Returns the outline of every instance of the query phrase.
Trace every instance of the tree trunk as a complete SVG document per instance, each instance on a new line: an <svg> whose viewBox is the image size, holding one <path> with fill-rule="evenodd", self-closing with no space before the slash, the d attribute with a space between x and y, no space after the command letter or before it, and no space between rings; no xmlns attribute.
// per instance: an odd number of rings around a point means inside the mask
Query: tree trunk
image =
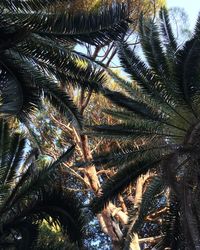
<svg viewBox="0 0 200 250"><path fill-rule="evenodd" d="M116 217L122 222L125 224L128 223L128 216L123 212L119 209L118 209L111 203L107 208L102 211L102 213L97 215L99 222L103 232L110 236L113 246L113 250L117 250L121 249L122 232L121 231L119 227L118 228L115 221L113 221L112 217ZM86 168L85 173L85 178L87 178L87 182L95 193L96 194L98 194L100 188L100 184L95 166L91 165ZM82 147L83 156L85 161L91 161L92 157L88 142L88 140L87 136L81 134L80 138L82 146L81 149ZM114 215L114 210L116 210L116 212Z"/></svg>
<svg viewBox="0 0 200 250"><path fill-rule="evenodd" d="M134 233L134 225L138 217L140 209L140 207L142 199L144 185L147 179L148 177L149 179L149 173L148 173L145 175L140 176L137 180L135 192L134 205L135 213L133 217L131 218L132 222L127 233L126 239L125 242L124 250L140 250L138 235L135 231Z"/></svg>
<svg viewBox="0 0 200 250"><path fill-rule="evenodd" d="M183 215L185 233L186 243L187 244L186 249L189 250L200 250L200 235L199 224L199 220L195 212L195 207L194 207L192 190L185 190L184 195L184 213L183 211L184 217Z"/></svg>
<svg viewBox="0 0 200 250"><path fill-rule="evenodd" d="M199 207L199 194L198 185L199 187L198 180L198 173L195 173L194 168L193 170L194 172L189 174L188 171L185 177L186 180L184 182L182 199L181 199L183 214L183 221L184 231L186 242L186 249L188 250L192 249L196 250L200 250L200 228Z"/></svg>

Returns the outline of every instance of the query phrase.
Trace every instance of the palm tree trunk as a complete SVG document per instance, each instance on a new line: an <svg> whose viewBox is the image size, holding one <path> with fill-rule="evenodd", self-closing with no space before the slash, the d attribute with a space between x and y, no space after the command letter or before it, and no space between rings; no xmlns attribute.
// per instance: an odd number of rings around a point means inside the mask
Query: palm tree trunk
<svg viewBox="0 0 200 250"><path fill-rule="evenodd" d="M189 175L191 176L188 176L189 174L186 176L187 181L184 182L184 189L181 201L182 201L183 217L183 221L184 231L186 242L186 249L188 250L192 249L196 250L200 250L200 228L199 207L199 198L200 198L198 194L198 175L194 174L196 172L194 171L195 172ZM191 181L189 183L188 177ZM197 202L198 206L195 206ZM196 190L194 189L197 188Z"/></svg>

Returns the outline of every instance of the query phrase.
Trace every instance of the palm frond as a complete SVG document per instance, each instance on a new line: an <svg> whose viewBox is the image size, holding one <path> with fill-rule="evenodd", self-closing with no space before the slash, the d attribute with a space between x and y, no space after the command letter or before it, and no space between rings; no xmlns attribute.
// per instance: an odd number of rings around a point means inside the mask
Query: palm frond
<svg viewBox="0 0 200 250"><path fill-rule="evenodd" d="M145 102L149 103L154 106L158 106L166 113L170 116L174 113L176 115L182 118L183 122L189 123L184 116L178 111L177 106L183 105L183 98L180 93L180 89L176 87L175 81L172 76L172 73L163 73L162 76L166 78L162 80L158 78L146 64L136 55L134 51L130 49L126 43L120 44L119 49L119 55L121 64L134 81L136 81L137 87L139 86L139 92L136 88L135 93L136 98L144 99ZM127 87L131 88L132 86L127 86L127 83L123 83L121 86L127 89ZM143 92L145 95L145 100L142 94ZM149 102L148 98L152 98ZM132 87L132 92L135 89Z"/></svg>
<svg viewBox="0 0 200 250"><path fill-rule="evenodd" d="M169 247L173 249L178 249L182 250L185 249L184 239L182 230L181 229L181 219L180 208L180 204L176 197L171 192L169 199L169 209L167 213L164 217L163 224L163 229L164 237L155 247L156 250L160 250L166 247Z"/></svg>
<svg viewBox="0 0 200 250"><path fill-rule="evenodd" d="M127 146L123 146L123 148L122 149L118 149L110 150L109 153L103 153L95 154L94 153L92 162L88 162L88 164L94 164L98 167L99 165L103 165L105 169L106 168L114 167L120 169L134 161L140 159L146 159L151 155L155 154L160 156L166 154L170 153L172 151L178 146L174 145L171 145L163 144L158 140L154 139L150 141L149 141L144 145L138 145L139 142L134 145L130 145L130 142Z"/></svg>
<svg viewBox="0 0 200 250"><path fill-rule="evenodd" d="M48 165L46 163L40 164L36 161L38 150L36 149L29 150L26 143L26 139L21 135L14 133L10 136L11 129L4 120L0 120L0 196L0 222L3 226L0 238L0 248L11 246L15 248L26 249L33 249L37 239L39 224L45 219L51 225L56 225L61 228L66 241L71 241L74 249L78 249L82 247L82 241L84 228L85 224L82 213L81 205L79 201L71 191L61 189L60 185L57 181L58 173L57 168L64 162L68 161L73 154L75 146L72 146L57 159Z"/></svg>
<svg viewBox="0 0 200 250"><path fill-rule="evenodd" d="M18 55L19 57L16 56L16 54L9 53L5 53L2 59L4 59L4 64L13 74L17 80L19 82L22 94L22 98L21 100L21 95L19 95L20 101L23 103L14 115L23 116L25 117L39 106L41 102L40 94L39 91L38 86L36 86L32 80L32 73L30 72L26 72L26 68L23 68L23 64L25 64L25 61ZM18 98L14 98L12 99L13 103L13 107L18 102ZM15 87L16 83L13 82L12 86L15 90ZM4 108L6 113L6 106L4 106L4 101L2 107L3 108ZM5 92L6 97L10 94L6 92ZM5 99L5 103L6 101L8 99ZM32 67L34 68L33 64Z"/></svg>
<svg viewBox="0 0 200 250"><path fill-rule="evenodd" d="M36 134L31 125L31 121L29 121L29 120L23 113L19 115L19 119L21 123L25 126L26 130L27 130L26 137L31 140L32 144L33 145L37 148L39 149L40 153L42 153L42 150L40 141L37 134Z"/></svg>
<svg viewBox="0 0 200 250"><path fill-rule="evenodd" d="M33 249L33 248L37 241L38 233L39 229L37 224L35 224L29 220L26 220L22 221L13 225L13 230L20 234L20 239L15 239L16 247L18 247L20 249Z"/></svg>
<svg viewBox="0 0 200 250"><path fill-rule="evenodd" d="M137 232L140 228L143 222L145 217L149 215L148 214L152 205L152 199L155 199L158 194L160 194L164 187L164 184L162 180L159 176L154 176L148 185L143 195L138 217L133 226L133 231ZM160 208L158 207L156 207L155 210L155 211Z"/></svg>
<svg viewBox="0 0 200 250"><path fill-rule="evenodd" d="M23 158L26 145L26 140L25 138L21 138L23 139L19 140L17 147L16 146L15 151L14 158L10 161L8 166L6 166L6 173L7 171L5 178L4 176L4 181L5 183L13 180L16 176L22 163L22 160ZM16 144L10 146L13 148L15 147L12 147ZM11 156L13 152L11 150Z"/></svg>
<svg viewBox="0 0 200 250"><path fill-rule="evenodd" d="M10 133L8 124L3 120L1 120L0 123L0 127L1 131L0 138L1 143L0 150L0 163L1 167L0 170L0 181L2 185L8 182L13 181L13 179L16 175L18 169L19 169L24 152L26 143L26 139L22 138L19 134L15 133L11 138L9 134Z"/></svg>
<svg viewBox="0 0 200 250"><path fill-rule="evenodd" d="M173 33L169 18L168 12L166 8L162 8L159 14L160 15L161 23L161 31L163 35L164 41L164 43L167 49L167 55L171 56L170 57L169 59L172 60L174 59L172 57L176 55L175 54L178 48L178 46Z"/></svg>
<svg viewBox="0 0 200 250"><path fill-rule="evenodd" d="M22 120L27 119L30 113L40 106L43 93L61 113L81 127L81 119L77 109L70 99L68 94L63 92L60 87L68 83L98 91L105 78L104 74L93 66L89 61L84 60L84 68L78 65L77 60L83 59L79 57L77 53L71 51L72 47L68 45L77 42L103 46L115 40L121 39L124 35L128 27L127 19L128 15L126 6L115 4L108 8L103 8L94 13L80 13L73 15L64 10L56 10L54 5L60 3L60 1L50 0L40 1L42 0L18 1L12 4L10 1L4 0L0 5L2 7L0 31L1 35L0 48L2 55L0 64L4 69L8 83L7 85L2 83L3 87L1 87L3 102L0 108L1 113L4 117L6 114L15 115ZM41 11L37 10L41 7Z"/></svg>
<svg viewBox="0 0 200 250"><path fill-rule="evenodd" d="M67 235L72 242L77 242L81 247L84 231L85 221L81 210L80 203L73 193L69 191L65 191L54 188L52 191L48 189L49 190L42 189L40 195L38 199L34 204L30 211L28 211L27 215L34 218L36 215L36 219L43 219L48 216L52 219L55 224L59 225L63 231L63 233L67 233Z"/></svg>
<svg viewBox="0 0 200 250"><path fill-rule="evenodd" d="M141 175L141 174L145 174L149 169L157 167L160 161L160 159L150 159L149 157L148 161L146 160L137 161L128 165L120 170L109 180L102 186L102 194L98 197L93 199L91 206L93 213L97 213L103 209L107 205L109 201L113 200L118 194L124 191L126 187L127 187L137 179L137 177Z"/></svg>
<svg viewBox="0 0 200 250"><path fill-rule="evenodd" d="M56 109L79 128L83 127L82 126L82 119L81 115L72 100L70 96L69 96L57 86L52 84L44 84L44 82L43 81L42 87L44 90L44 95Z"/></svg>
<svg viewBox="0 0 200 250"><path fill-rule="evenodd" d="M24 220L25 223L30 221L37 225L45 219L50 226L52 225L59 226L66 237L66 240L70 239L70 241L76 243L80 246L82 245L82 241L84 234L85 221L80 204L80 203L73 192L67 190L65 191L57 187L54 182L54 186L47 188L47 185L43 185L43 187L38 189L33 195L34 196L29 195L29 201L27 201L26 205L20 201L21 203L18 202L18 209L15 208L16 205L15 203L13 206L16 210L17 213L10 215L9 221L5 225L5 229L10 228L17 228L20 232L19 227ZM31 238L30 232L27 226L27 236ZM30 239L26 242L30 244Z"/></svg>
<svg viewBox="0 0 200 250"><path fill-rule="evenodd" d="M199 39L200 35L200 14L197 19L194 31L194 37L198 39Z"/></svg>
<svg viewBox="0 0 200 250"><path fill-rule="evenodd" d="M174 124L172 119L170 119L174 116L167 117L169 116L165 113L165 118L163 114L163 119L158 121L150 120L145 119L145 117L141 117L134 113L130 111L119 111L112 109L114 110L103 110L105 113L110 115L127 125L132 126L133 129L138 129L138 127L144 128L144 130L153 129L163 131L167 130L165 131L171 130L169 131L174 131L177 135L187 131L188 127L188 124L184 123L181 118L181 123L179 124Z"/></svg>
<svg viewBox="0 0 200 250"><path fill-rule="evenodd" d="M6 161L7 161L7 159L9 152L8 152L10 144L9 135L9 130L8 125L2 118L0 121L0 158L1 156L0 161L3 166L4 166Z"/></svg>
<svg viewBox="0 0 200 250"><path fill-rule="evenodd" d="M99 86L103 83L104 74L93 66L90 61L83 58L79 56L76 52L72 52L71 49L60 45L59 43L54 41L35 34L33 34L20 45L17 50L21 53L32 59L43 68L47 70L52 74L56 76L57 79L62 79L62 84L64 85L68 82L76 86L80 86L84 88L90 88L98 90ZM84 65L82 68L79 64L80 63Z"/></svg>
<svg viewBox="0 0 200 250"><path fill-rule="evenodd" d="M144 116L145 117L148 119L155 120L161 120L162 118L159 114L157 110L153 110L152 107L148 106L149 105L141 101L137 101L129 97L128 97L121 93L117 91L112 91L107 88L104 88L104 89L102 92L104 96L120 107L121 107L134 112L142 117Z"/></svg>
<svg viewBox="0 0 200 250"><path fill-rule="evenodd" d="M18 54L13 52L10 56L6 58L6 63L11 67L16 70L18 70L17 75L23 87L31 86L27 88L29 92L32 86L39 91L44 90L44 96L47 97L55 108L64 115L71 120L75 122L78 127L81 127L81 117L76 107L73 103L69 96L55 83L51 77L44 73L42 74L41 70L27 59L22 57ZM35 103L33 102L30 99L30 94L26 95L28 100L24 103L28 107L25 109L26 106L20 111L23 112L29 113L35 106L38 107L37 101L38 103L40 100L39 96L34 99ZM17 64L12 64L15 62ZM35 91L32 92L35 94Z"/></svg>
<svg viewBox="0 0 200 250"><path fill-rule="evenodd" d="M124 249L129 249L132 242L132 240L137 233L140 232L141 228L146 225L145 219L149 214L156 213L160 208L160 206L158 200L158 195L161 196L160 199L164 199L164 198L161 192L163 191L164 185L161 178L158 176L154 176L147 185L147 187L144 193L143 192L141 203L139 207L130 212L130 216L128 228L125 241L125 245ZM162 204L161 207L162 209Z"/></svg>
<svg viewBox="0 0 200 250"><path fill-rule="evenodd" d="M37 33L43 36L54 37L61 38L68 41L72 41L85 42L94 45L100 45L102 46L107 44L114 40L121 39L127 30L128 26L126 21L128 16L127 11L125 5L116 5L107 9L103 9L98 13L93 13L85 14L81 13L74 15L65 12L55 13L20 13L16 14L10 13L4 13L2 14L5 19L9 19L18 24L22 27L28 27L32 32Z"/></svg>
<svg viewBox="0 0 200 250"><path fill-rule="evenodd" d="M6 115L10 115L10 114L14 115L17 114L22 107L23 103L23 95L22 91L21 86L18 80L15 76L13 72L3 64L3 66L1 61L0 63L1 67L0 79L0 97L1 99L0 112L5 114Z"/></svg>
<svg viewBox="0 0 200 250"><path fill-rule="evenodd" d="M183 97L185 101L191 109L194 115L198 116L193 105L193 99L192 99L195 95L199 93L199 81L200 77L198 69L199 69L199 59L200 43L198 39L193 38L189 41L186 42L183 48L177 52L177 56L176 73L175 78L176 78L181 90L183 94Z"/></svg>
<svg viewBox="0 0 200 250"><path fill-rule="evenodd" d="M19 0L13 3L10 3L12 2L8 0L4 0L2 1L1 2L1 7L3 7L10 11L15 12L28 12L28 13L32 11L41 11L42 9L47 10L49 6L53 6L52 5L64 2L64 0L30 0L22 1L24 0Z"/></svg>
<svg viewBox="0 0 200 250"><path fill-rule="evenodd" d="M168 102L170 102L172 98L172 96L167 93L166 92L162 85L158 84L160 83L158 78L152 72L144 62L135 54L134 50L130 49L126 43L120 43L118 51L119 56L121 64L124 68L126 72L130 75L133 80L137 82L137 83L146 94L157 101L163 102L163 99Z"/></svg>
<svg viewBox="0 0 200 250"><path fill-rule="evenodd" d="M169 73L168 69L169 70L165 54L162 45L157 25L150 19L148 20L143 19L141 16L139 25L140 23L139 33L141 40L141 44L143 51L150 66L157 76L160 76L160 79L163 79L164 76ZM164 87L167 89L167 86Z"/></svg>
<svg viewBox="0 0 200 250"><path fill-rule="evenodd" d="M18 200L22 197L27 195L37 189L42 187L45 181L46 184L54 179L56 174L56 170L63 162L68 161L71 157L74 151L75 146L71 146L67 151L63 153L60 157L49 165L47 166L45 166L41 169L36 171L34 175L30 179L26 181L26 185L24 182L26 180L22 178L22 183L19 181L16 186L15 188L15 192L12 193L18 192L13 201L10 197L9 200L12 200L12 203L17 201Z"/></svg>
<svg viewBox="0 0 200 250"><path fill-rule="evenodd" d="M156 137L156 138L161 140L163 137L163 142L165 138L176 138L182 140L184 139L185 133L178 134L178 133L172 131L164 130L159 126L155 126L154 124L146 124L141 122L141 127L137 127L137 125L135 124L124 124L106 125L92 126L87 128L91 128L91 130L84 132L88 135L92 135L104 137L108 137L118 139L130 140L131 139L133 141L139 139L143 139L149 140L152 138Z"/></svg>

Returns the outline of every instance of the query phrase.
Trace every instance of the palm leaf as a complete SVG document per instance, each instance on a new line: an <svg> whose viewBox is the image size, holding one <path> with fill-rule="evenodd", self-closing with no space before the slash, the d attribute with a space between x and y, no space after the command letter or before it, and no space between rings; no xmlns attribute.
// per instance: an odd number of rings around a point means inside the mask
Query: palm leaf
<svg viewBox="0 0 200 250"><path fill-rule="evenodd" d="M64 0L30 0L22 1L24 0L19 0L12 4L9 0L4 0L2 1L1 2L1 6L5 7L8 10L14 12L19 12L19 11L27 13L26 12L30 13L28 12L33 11L40 11L43 9L47 9L48 7L53 5L56 4L64 2Z"/></svg>
<svg viewBox="0 0 200 250"><path fill-rule="evenodd" d="M183 48L177 52L177 54L176 75L175 76L180 87L182 91L185 102L186 102L192 111L195 116L198 116L193 106L193 102L192 98L195 94L199 94L199 70L198 72L199 64L199 56L200 44L198 40L193 38L189 41L186 42Z"/></svg>
<svg viewBox="0 0 200 250"><path fill-rule="evenodd" d="M127 30L128 26L126 21L127 17L127 11L124 5L115 5L98 13L94 13L84 14L82 13L74 15L71 15L65 12L55 13L17 13L19 14L6 13L2 14L4 19L9 19L18 24L22 27L28 27L33 32L50 37L55 37L69 41L73 41L84 42L89 43L93 45L100 45L102 46L107 44L114 40L121 39Z"/></svg>
<svg viewBox="0 0 200 250"><path fill-rule="evenodd" d="M148 20L143 19L145 18L140 18L140 26L139 33L141 40L141 45L144 53L149 64L152 69L156 74L158 76L165 80L163 77L170 72L167 70L169 70L167 62L165 55L160 38L158 28L156 24L150 19ZM164 87L167 89L167 86Z"/></svg>
<svg viewBox="0 0 200 250"><path fill-rule="evenodd" d="M123 124L107 125L103 125L88 127L92 130L84 132L88 135L93 135L97 136L115 138L127 140L131 140L142 139L150 140L150 139L155 137L158 139L163 139L163 142L165 138L176 138L182 140L184 139L185 133L178 134L178 133L172 131L172 132L168 130L163 130L160 126L156 126L153 124L147 124L140 122L141 127L137 127L137 124Z"/></svg>
<svg viewBox="0 0 200 250"><path fill-rule="evenodd" d="M10 114L14 115L17 114L22 107L23 103L23 95L21 86L18 80L15 76L13 72L0 62L1 68L0 78L1 80L0 91L1 103L0 108L0 112L8 115Z"/></svg>
<svg viewBox="0 0 200 250"><path fill-rule="evenodd" d="M33 193L33 196L29 195L29 201L25 204L20 201L22 203L18 203L18 209L15 211L18 213L14 213L4 225L5 229L10 228L17 228L20 232L19 227L24 219L24 222L31 221L37 225L45 219L50 225L54 224L60 227L64 235L67 234L67 239L69 238L72 242L76 243L81 247L84 233L85 220L83 216L80 204L74 193L70 191L64 191L55 186L49 187L43 184L42 188L37 189L37 192ZM29 228L26 228L27 232L27 236L30 237L30 233ZM31 244L30 243L30 239L27 239L27 243ZM16 204L12 207L15 208Z"/></svg>
<svg viewBox="0 0 200 250"><path fill-rule="evenodd" d="M47 70L58 78L62 79L62 84L67 84L64 82L70 82L76 86L80 86L84 88L91 88L97 90L99 85L103 84L103 73L97 69L91 64L89 60L84 59L74 52L72 53L71 49L60 45L59 43L54 41L35 34L33 34L26 40L16 49L21 53L32 59L43 68ZM78 63L81 63L85 66L81 67L79 66Z"/></svg>
<svg viewBox="0 0 200 250"><path fill-rule="evenodd" d="M17 74L18 78L23 86L27 86L27 85L32 86L36 89L44 90L44 96L48 98L51 102L54 107L58 109L62 114L68 117L68 118L76 123L78 127L81 127L81 119L77 109L68 95L63 91L61 89L51 78L51 77L45 74L42 74L41 70L28 60L26 58L22 58L19 54L12 53L9 58L7 56L6 61L7 65L18 71ZM30 111L35 105L29 98L31 97L28 93L27 97L28 101L24 104L28 106L23 107L21 111L26 114L30 112ZM35 101L35 103L40 101L39 96ZM14 66L13 62L17 63ZM30 91L30 89L28 86L28 91Z"/></svg>
<svg viewBox="0 0 200 250"><path fill-rule="evenodd" d="M6 165L6 175L4 177L4 182L8 182L13 180L16 176L22 163L22 160L23 158L26 145L26 139L24 138L23 137L20 141L18 137L18 144L16 148L15 149L15 153L13 152L11 150L11 156L14 153L14 156L10 161L8 165L7 167ZM14 142L14 145L11 145L13 149L15 144Z"/></svg>
<svg viewBox="0 0 200 250"><path fill-rule="evenodd" d="M38 233L39 229L37 224L35 224L29 220L25 220L27 221L22 221L13 225L13 230L16 230L20 235L21 239L14 239L16 246L16 248L23 249L33 249L33 248L37 241Z"/></svg>
<svg viewBox="0 0 200 250"><path fill-rule="evenodd" d="M166 8L162 8L159 14L160 14L161 24L161 29L163 36L165 45L167 48L167 54L170 55L170 60L173 60L173 56L175 56L175 54L178 48L178 46L173 33L172 28L170 24L170 22L168 12Z"/></svg>
<svg viewBox="0 0 200 250"><path fill-rule="evenodd" d="M130 75L133 80L137 82L137 87L139 86L141 89L135 91L136 98L141 98L142 93L144 93L146 97L146 102L151 103L153 99L153 101L155 106L159 107L170 116L174 113L182 118L183 122L188 122L184 116L178 111L176 106L180 107L179 106L183 104L183 98L180 92L181 92L179 87L177 87L176 80L172 77L174 73L161 73L165 79L159 79L156 74L154 74L150 68L136 55L134 51L130 49L126 43L123 44L120 44L119 49L119 55L121 64L124 68L126 72ZM127 83L123 83L122 87L127 88ZM152 99L151 101L148 100L148 97ZM170 80L170 82L167 81Z"/></svg>
<svg viewBox="0 0 200 250"><path fill-rule="evenodd" d="M1 179L0 186L0 212L1 216L0 223L3 227L0 237L0 248L11 247L22 249L33 249L38 236L38 225L45 219L51 225L57 225L61 228L66 241L70 240L74 244L70 244L74 249L78 249L82 247L82 240L85 223L82 214L82 210L79 202L74 193L62 190L57 182L58 173L57 168L64 162L69 160L73 153L75 146L72 146L57 159L48 165L42 164L45 166L40 165L40 170L37 159L38 149L28 150L25 138L20 135L15 133L11 136L9 134L11 131L7 123L3 119L0 122L0 175ZM25 157L25 150L27 155Z"/></svg>
<svg viewBox="0 0 200 250"><path fill-rule="evenodd" d="M124 108L137 114L141 116L142 117L146 117L147 119L156 120L160 120L163 118L158 114L157 110L153 110L149 105L141 101L137 101L129 97L128 97L121 93L117 91L112 91L106 88L104 88L103 92L102 92L104 96L111 100L114 103L120 107Z"/></svg>
<svg viewBox="0 0 200 250"><path fill-rule="evenodd" d="M141 174L145 174L149 169L154 168L159 164L160 160L161 159L150 159L146 160L137 161L134 163L132 163L118 171L114 176L103 185L102 190L102 195L96 198L94 198L91 204L92 212L97 213L103 209L108 203L110 201L116 197L120 193L124 191L126 187L127 187L137 179L137 177L141 175Z"/></svg>
<svg viewBox="0 0 200 250"><path fill-rule="evenodd" d="M155 247L156 250L160 250L166 247L169 247L173 249L178 249L182 250L185 249L184 238L182 233L181 226L180 215L181 217L180 210L180 204L176 197L171 192L169 200L169 209L167 213L164 217L163 225L163 229L164 237Z"/></svg>
<svg viewBox="0 0 200 250"><path fill-rule="evenodd" d="M152 205L152 199L156 199L156 196L161 193L162 190L163 192L164 185L162 179L158 176L154 176L148 185L143 195L138 217L133 226L133 231L138 232L143 222L145 217L148 216L149 211ZM158 207L153 209L155 209L155 211L160 208Z"/></svg>

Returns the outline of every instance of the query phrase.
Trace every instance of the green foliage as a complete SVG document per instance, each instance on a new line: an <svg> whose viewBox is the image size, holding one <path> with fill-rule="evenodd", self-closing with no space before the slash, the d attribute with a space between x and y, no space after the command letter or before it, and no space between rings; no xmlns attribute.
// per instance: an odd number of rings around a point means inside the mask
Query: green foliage
<svg viewBox="0 0 200 250"><path fill-rule="evenodd" d="M79 127L81 127L81 117L69 94L65 90L67 84L97 90L99 85L104 82L104 75L98 70L87 60L82 58L73 50L73 46L77 43L82 44L86 43L97 46L104 46L114 40L120 39L127 30L127 12L124 5L116 5L112 7L103 9L98 12L85 14L86 13L79 13L72 15L65 10L60 10L53 7L61 1L36 1L19 1L12 3L9 1L1 1L0 6L2 10L1 14L0 41L1 58L0 62L1 96L1 102L0 112L2 116L9 115L16 116L22 121L29 118L29 114L41 105L41 99L43 96L48 99L53 106L64 116L74 122ZM84 63L84 67L80 66L79 61Z"/></svg>
<svg viewBox="0 0 200 250"><path fill-rule="evenodd" d="M38 240L36 247L36 249L42 249L40 250L50 249L55 250L53 249L64 250L65 248L65 243L62 234L58 231L60 230L54 231L52 231L44 222L39 229L39 233Z"/></svg>
<svg viewBox="0 0 200 250"><path fill-rule="evenodd" d="M185 249L184 237L183 232L181 228L181 220L180 207L180 203L177 199L175 195L171 192L169 199L168 211L167 212L163 218L163 223L162 225L163 229L164 237L154 248L160 250L166 247L170 247L173 249L178 249L182 250Z"/></svg>
<svg viewBox="0 0 200 250"><path fill-rule="evenodd" d="M64 190L58 182L59 176L59 168L62 163L68 161L71 157L74 150L74 146L71 147L56 160L49 163L37 160L38 156L38 149L28 150L26 139L21 135L13 132L5 121L0 120L0 140L1 144L0 151L0 219L0 224L3 226L0 234L0 248L9 247L16 249L32 249L38 237L39 228L44 218L50 226L55 226L59 227L62 233L64 242L69 245L73 243L75 247L81 247L83 238L84 224L81 207L74 193L68 190Z"/></svg>

